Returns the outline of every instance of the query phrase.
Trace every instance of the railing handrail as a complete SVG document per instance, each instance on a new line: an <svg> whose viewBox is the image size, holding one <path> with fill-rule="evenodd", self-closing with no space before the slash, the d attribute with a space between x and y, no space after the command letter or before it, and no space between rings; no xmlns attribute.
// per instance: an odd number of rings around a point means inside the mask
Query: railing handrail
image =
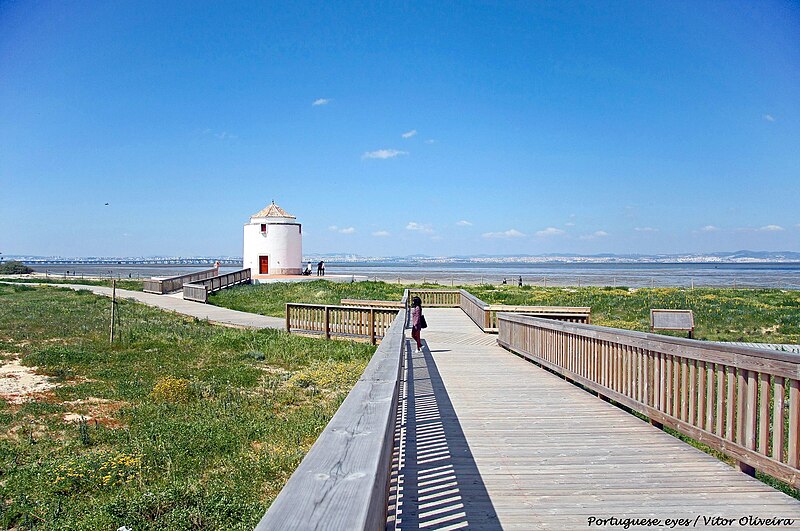
<svg viewBox="0 0 800 531"><path fill-rule="evenodd" d="M303 307L318 308L322 309L327 308L331 309L354 310L372 310L395 311L402 310L402 307L386 307L366 306L362 306L335 304L325 304L301 303L287 302L285 306L298 307Z"/></svg>
<svg viewBox="0 0 800 531"><path fill-rule="evenodd" d="M400 308L404 307L404 302L402 301L372 300L364 299L341 299L340 304L344 306L376 307L379 308Z"/></svg>
<svg viewBox="0 0 800 531"><path fill-rule="evenodd" d="M488 310L490 306L489 304L483 301L476 296L469 292L463 289L458 290L460 294L479 306L482 306L484 310Z"/></svg>
<svg viewBox="0 0 800 531"><path fill-rule="evenodd" d="M789 363L794 369L778 375L800 379L800 356L789 353L739 345L729 345L707 341L600 326L588 324L557 321L520 314L502 313L498 316L507 321L535 324L543 328L573 333L586 337L615 342L625 346L640 348L650 348L655 343L661 343L665 345L660 351L667 354L674 354L700 361L726 363L734 367L752 370L765 369L764 364L745 366L742 362L749 357L772 361ZM717 355L703 355L707 352L736 355L724 360Z"/></svg>
<svg viewBox="0 0 800 531"><path fill-rule="evenodd" d="M535 306L517 305L495 304L489 304L489 309L493 311L503 312L530 313L545 313L574 314L589 314L591 311L591 307L577 307L555 306Z"/></svg>
<svg viewBox="0 0 800 531"><path fill-rule="evenodd" d="M172 281L181 279L187 277L189 277L206 273L213 271L217 271L217 268L210 268L205 270L175 276L156 279L149 279L152 280L156 280L164 282Z"/></svg>
<svg viewBox="0 0 800 531"><path fill-rule="evenodd" d="M335 529L372 530L385 528L398 394L405 340L405 325L408 311L400 311L359 379L257 526L256 531L284 529Z"/></svg>

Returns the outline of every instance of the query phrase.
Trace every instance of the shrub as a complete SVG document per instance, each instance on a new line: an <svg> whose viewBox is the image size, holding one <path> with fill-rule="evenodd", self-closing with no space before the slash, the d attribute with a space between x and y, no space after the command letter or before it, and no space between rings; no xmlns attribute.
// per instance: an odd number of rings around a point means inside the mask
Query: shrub
<svg viewBox="0 0 800 531"><path fill-rule="evenodd" d="M0 274L28 274L33 272L33 269L27 266L21 262L12 260L13 261L1 262L0 265Z"/></svg>
<svg viewBox="0 0 800 531"><path fill-rule="evenodd" d="M181 378L167 377L158 379L151 393L151 397L155 400L169 402L187 402L194 397L194 392L189 380Z"/></svg>

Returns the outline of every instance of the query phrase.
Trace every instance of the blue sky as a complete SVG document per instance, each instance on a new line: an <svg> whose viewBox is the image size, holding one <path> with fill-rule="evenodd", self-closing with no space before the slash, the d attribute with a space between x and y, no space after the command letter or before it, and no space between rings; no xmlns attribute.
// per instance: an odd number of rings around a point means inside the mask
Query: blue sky
<svg viewBox="0 0 800 531"><path fill-rule="evenodd" d="M359 3L147 2L6 2L0 2L0 248L2 254L76 255L241 255L242 223L273 199L304 224L304 251L392 255L702 252L744 249L800 251L800 4L793 2L369 2Z"/></svg>

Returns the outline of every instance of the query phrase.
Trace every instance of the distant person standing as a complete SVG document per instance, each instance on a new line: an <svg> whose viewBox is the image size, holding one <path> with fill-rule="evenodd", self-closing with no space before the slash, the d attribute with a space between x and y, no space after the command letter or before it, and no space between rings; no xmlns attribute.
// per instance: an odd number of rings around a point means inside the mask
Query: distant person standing
<svg viewBox="0 0 800 531"><path fill-rule="evenodd" d="M325 266L324 261L322 261L320 262L321 274L323 276L325 276Z"/></svg>
<svg viewBox="0 0 800 531"><path fill-rule="evenodd" d="M422 311L421 299L416 295L412 300L411 314L412 320L412 337L416 343L416 353L420 353L422 351L421 336L421 329L427 327Z"/></svg>
<svg viewBox="0 0 800 531"><path fill-rule="evenodd" d="M521 275L518 280L518 286L521 287L523 286L523 281Z"/></svg>
<svg viewBox="0 0 800 531"><path fill-rule="evenodd" d="M322 276L323 274L323 262L321 261L320 260L317 264L317 276Z"/></svg>
<svg viewBox="0 0 800 531"><path fill-rule="evenodd" d="M215 274L215 276L219 276L220 272L220 268L221 264L219 260L216 260L214 264Z"/></svg>

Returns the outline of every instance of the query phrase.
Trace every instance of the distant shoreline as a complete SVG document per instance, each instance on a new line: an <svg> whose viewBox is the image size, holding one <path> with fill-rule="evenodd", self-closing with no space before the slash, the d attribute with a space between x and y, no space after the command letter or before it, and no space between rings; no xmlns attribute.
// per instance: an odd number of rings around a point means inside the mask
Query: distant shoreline
<svg viewBox="0 0 800 531"><path fill-rule="evenodd" d="M800 263L751 262L747 263L497 263L453 262L432 263L426 262L405 263L387 262L339 262L326 260L326 273L337 276L336 280L375 280L394 283L433 283L445 286L484 284L502 285L504 278L507 284L518 284L521 276L524 285L547 286L674 287L765 288L800 290ZM196 265L184 264L85 264L65 263L32 264L34 271L58 278L110 278L137 279L178 275L207 268L209 264ZM220 268L223 274L242 267L227 265Z"/></svg>

